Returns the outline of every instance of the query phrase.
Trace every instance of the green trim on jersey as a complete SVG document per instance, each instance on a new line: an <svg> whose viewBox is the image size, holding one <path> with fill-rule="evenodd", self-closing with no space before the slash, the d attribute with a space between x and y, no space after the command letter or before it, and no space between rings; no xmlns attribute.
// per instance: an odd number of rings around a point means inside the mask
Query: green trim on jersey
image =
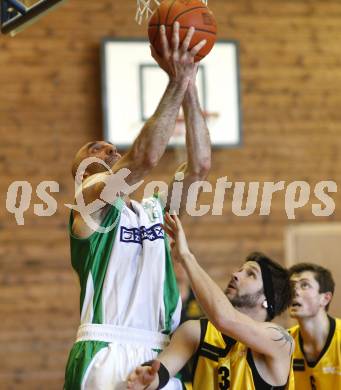
<svg viewBox="0 0 341 390"><path fill-rule="evenodd" d="M117 225L107 233L94 232L87 239L82 239L77 237L72 234L73 215L72 210L70 216L69 228L71 249L71 262L73 267L78 274L81 288L80 301L80 313L82 311L89 274L91 274L94 286L93 306L94 314L91 322L99 324L103 322L102 292L103 284L111 254L112 247L114 243L119 222L121 211L125 203L121 198L117 198L112 206L109 206L109 209L101 225L103 227L108 227L117 219Z"/></svg>
<svg viewBox="0 0 341 390"><path fill-rule="evenodd" d="M164 239L165 243L165 269L164 292L165 320L165 329L163 333L170 334L172 330L172 321L173 315L178 305L180 296L178 287L174 271L172 262L170 246L168 237L165 233Z"/></svg>
<svg viewBox="0 0 341 390"><path fill-rule="evenodd" d="M103 323L103 311L102 294L104 281L111 255L117 232L120 225L121 212L126 203L121 198L117 198L113 205L108 207L108 211L101 225L103 227L107 227L117 221L115 228L107 233L103 233L95 232L85 239L78 238L72 234L73 214L70 215L69 229L71 249L71 263L79 278L81 288L80 301L80 313L82 311L87 290L88 280L91 276L93 284L93 290L92 303L93 315L88 322L98 324ZM94 359L96 354L103 348L107 347L109 343L97 341L81 341L75 343L70 353L66 369L64 390L79 390L89 367L91 371L91 363ZM165 233L164 242L165 254L163 292L163 302L165 314L165 321L163 333L169 334L171 332L172 320L178 306L179 300L179 293L173 268L168 238ZM157 195L155 197L163 209L161 200Z"/></svg>
<svg viewBox="0 0 341 390"><path fill-rule="evenodd" d="M114 203L109 209L101 225L103 227L108 227L116 220L118 221L114 229L107 233L94 232L88 238L84 239L79 238L72 234L73 214L71 211L69 225L69 229L71 249L71 262L73 267L78 274L81 288L80 299L80 313L82 313L89 275L92 277L94 291L93 302L93 317L90 323L103 324L102 288L116 235L122 209L125 204L122 198L117 198ZM163 298L165 313L165 323L163 333L167 334L171 333L172 323L173 316L177 308L180 296L172 263L170 246L166 233L164 237L165 257L165 274ZM164 208L161 200L159 194L154 194L154 198L159 202L164 215Z"/></svg>
<svg viewBox="0 0 341 390"><path fill-rule="evenodd" d="M175 312L179 303L180 294L174 270L173 265L171 254L171 250L168 237L166 233L164 234L165 250L165 269L164 292L165 321L165 328L163 333L168 334L172 333L172 319ZM162 194L156 193L152 196L157 199L161 207L163 215L163 223L164 221L164 217L167 210L165 210L165 202L163 201Z"/></svg>
<svg viewBox="0 0 341 390"><path fill-rule="evenodd" d="M109 343L100 341L81 341L74 344L70 352L66 370L65 377L64 390L80 390L84 376L87 370L95 355L102 349L108 346Z"/></svg>

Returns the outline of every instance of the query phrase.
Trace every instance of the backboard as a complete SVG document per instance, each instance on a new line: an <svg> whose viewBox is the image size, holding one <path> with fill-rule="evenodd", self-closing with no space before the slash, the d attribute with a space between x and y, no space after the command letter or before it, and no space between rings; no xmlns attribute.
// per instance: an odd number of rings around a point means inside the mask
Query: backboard
<svg viewBox="0 0 341 390"><path fill-rule="evenodd" d="M151 56L148 41L143 39L109 39L102 41L102 101L104 120L104 137L123 149L130 146L140 131L146 121L154 112L167 84L168 77L159 67ZM197 77L197 83L199 99L210 131L212 146L227 147L239 146L241 142L241 113L240 102L238 44L236 41L217 41L211 52L201 61ZM169 146L180 146L185 144L185 126L182 113L180 112L174 134L170 141Z"/></svg>
<svg viewBox="0 0 341 390"><path fill-rule="evenodd" d="M1 33L6 34L15 35L29 25L35 22L36 20L62 3L67 0L0 0L1 24Z"/></svg>

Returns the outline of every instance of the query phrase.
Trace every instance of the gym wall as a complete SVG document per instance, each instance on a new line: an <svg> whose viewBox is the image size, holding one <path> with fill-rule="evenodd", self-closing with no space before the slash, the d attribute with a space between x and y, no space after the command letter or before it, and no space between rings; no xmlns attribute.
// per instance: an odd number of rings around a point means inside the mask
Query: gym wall
<svg viewBox="0 0 341 390"><path fill-rule="evenodd" d="M0 173L0 362L0 389L61 389L67 356L75 336L79 317L77 280L71 269L67 228L69 211L63 204L73 202L73 185L70 169L73 156L79 147L87 141L102 138L99 44L103 37L146 37L146 26L138 26L134 20L136 1L101 0L91 1L71 0L14 38L0 35ZM310 2L304 0L275 2L268 0L246 1L209 0L209 5L216 15L221 39L234 39L240 41L240 62L243 126L243 144L240 148L214 150L210 179L214 184L219 177L226 176L231 182L244 181L305 181L313 187L309 203L296 212L296 220L289 220L284 209L284 191L274 195L270 216L259 216L260 200L254 215L246 217L235 216L231 210L232 190L227 191L223 216L184 217L193 250L209 273L222 285L226 283L229 273L250 251L259 250L284 262L284 233L289 226L305 222L340 222L341 193L332 194L337 209L330 217L315 217L312 212L312 203L317 203L313 191L315 184L323 180L340 181L341 75L341 49L339 40L341 36L341 2L317 0ZM29 181L33 189L31 204L24 216L25 226L18 226L13 215L6 210L6 194L11 183L16 180ZM59 192L53 195L58 204L57 213L50 217L36 217L33 205L41 202L35 194L36 187L43 180L57 181L60 186ZM168 151L152 175L153 180L168 180L176 168L175 151ZM204 194L200 203L210 202L212 194Z"/></svg>

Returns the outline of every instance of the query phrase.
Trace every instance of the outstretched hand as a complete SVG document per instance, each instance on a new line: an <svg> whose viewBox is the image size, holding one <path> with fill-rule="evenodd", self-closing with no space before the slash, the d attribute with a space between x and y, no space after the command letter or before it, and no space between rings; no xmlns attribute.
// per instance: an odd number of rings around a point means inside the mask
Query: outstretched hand
<svg viewBox="0 0 341 390"><path fill-rule="evenodd" d="M149 390L156 389L158 385L158 376L157 374L160 367L160 361L154 360L151 366L140 366L135 369L135 371L130 374L127 381L127 390L142 390L146 389Z"/></svg>
<svg viewBox="0 0 341 390"><path fill-rule="evenodd" d="M151 53L153 57L162 69L169 75L170 79L178 79L182 77L189 77L191 80L195 78L198 68L198 64L194 62L195 56L206 44L206 40L202 40L192 48L189 50L190 43L195 31L195 27L190 27L188 30L185 38L180 45L179 40L179 34L180 24L176 21L173 26L171 48L166 35L166 29L164 25L160 26L160 35L162 47L162 52L160 56L151 45Z"/></svg>
<svg viewBox="0 0 341 390"><path fill-rule="evenodd" d="M164 229L169 236L174 259L181 261L187 255L191 254L188 244L187 239L180 220L176 214L171 215L167 212L165 216L165 222L163 225Z"/></svg>

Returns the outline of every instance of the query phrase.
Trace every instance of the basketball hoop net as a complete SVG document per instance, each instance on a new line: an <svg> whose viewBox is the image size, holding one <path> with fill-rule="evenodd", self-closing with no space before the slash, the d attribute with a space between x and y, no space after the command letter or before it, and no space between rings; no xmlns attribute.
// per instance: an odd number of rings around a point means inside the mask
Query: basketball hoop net
<svg viewBox="0 0 341 390"><path fill-rule="evenodd" d="M138 24L142 23L143 19L148 20L155 8L159 6L162 0L137 0L137 9L135 19ZM207 0L200 0L206 5L207 5Z"/></svg>

